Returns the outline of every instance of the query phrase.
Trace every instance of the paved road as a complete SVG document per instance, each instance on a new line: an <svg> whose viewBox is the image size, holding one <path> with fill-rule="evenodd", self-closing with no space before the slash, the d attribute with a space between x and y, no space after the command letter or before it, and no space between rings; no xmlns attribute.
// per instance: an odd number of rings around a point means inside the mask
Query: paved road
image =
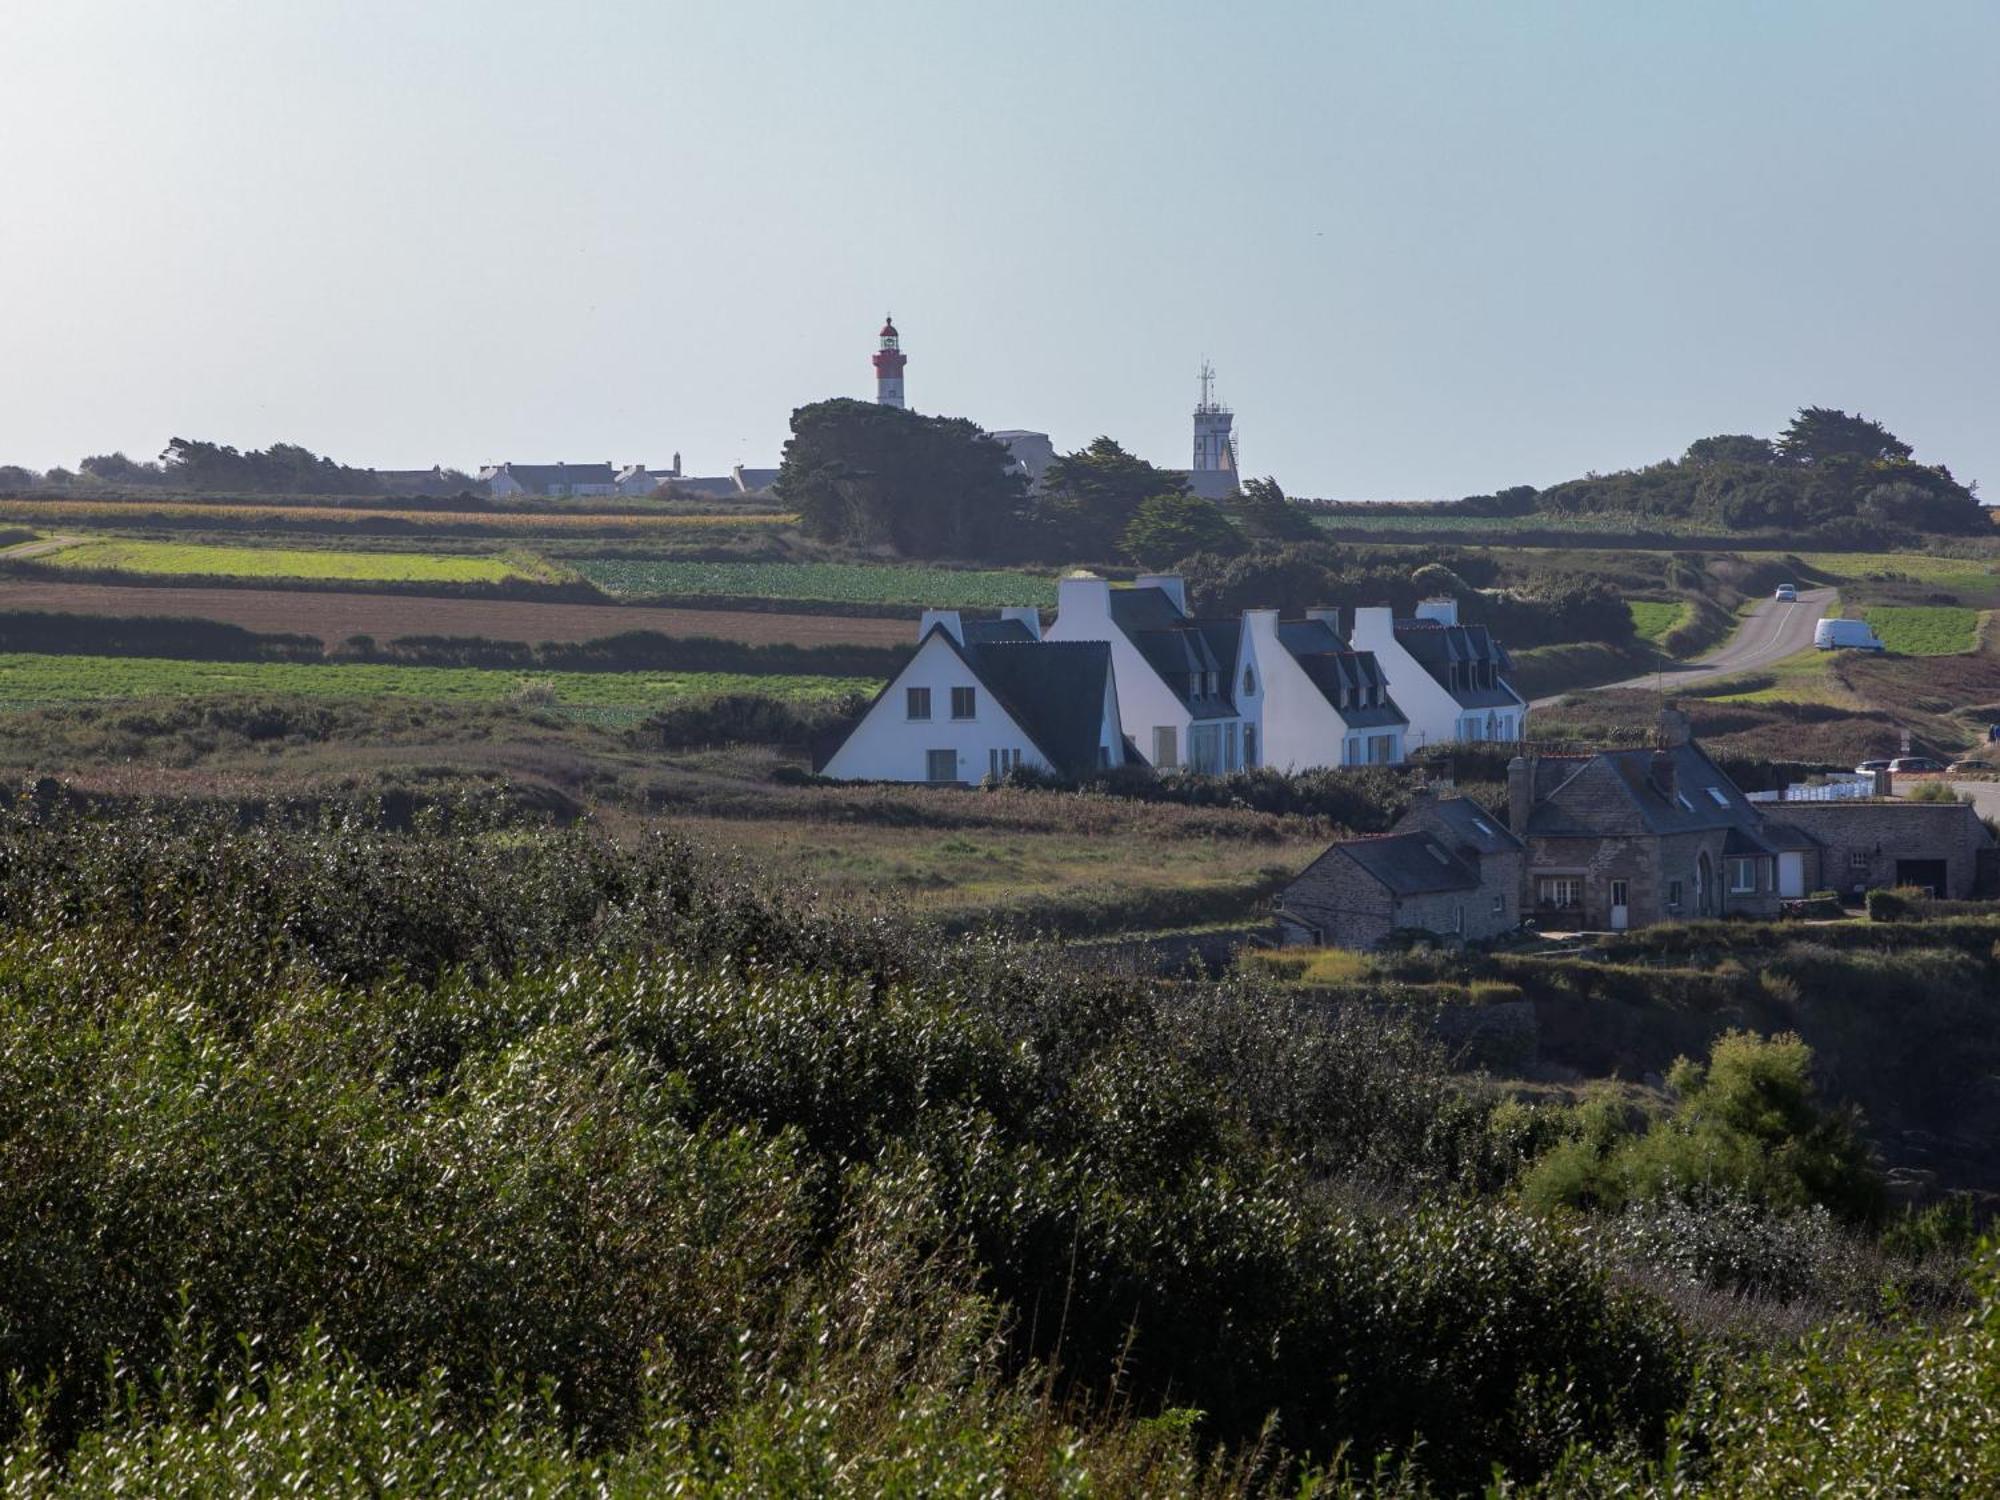
<svg viewBox="0 0 2000 1500"><path fill-rule="evenodd" d="M1759 604L1724 645L1696 661L1669 666L1656 673L1580 691L1601 691L1623 688L1651 688L1657 683L1666 689L1768 666L1812 646L1817 624L1838 595L1831 589L1802 590L1795 604L1769 599ZM1566 693L1535 700L1531 707L1551 706L1571 694Z"/></svg>
<svg viewBox="0 0 2000 1500"><path fill-rule="evenodd" d="M21 544L0 550L0 556L9 559L29 559L42 556L80 543L84 538L73 536L55 536Z"/></svg>
<svg viewBox="0 0 2000 1500"><path fill-rule="evenodd" d="M1952 783L1954 789L1962 794L1969 794L1978 813L1983 817L2000 820L2000 781L1957 781Z"/></svg>

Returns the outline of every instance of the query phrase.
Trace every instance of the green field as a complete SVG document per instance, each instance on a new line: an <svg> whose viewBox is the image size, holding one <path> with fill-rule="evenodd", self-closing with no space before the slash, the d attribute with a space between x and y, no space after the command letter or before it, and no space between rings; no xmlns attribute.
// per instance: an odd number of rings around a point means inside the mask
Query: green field
<svg viewBox="0 0 2000 1500"><path fill-rule="evenodd" d="M274 662L239 663L172 659L0 653L0 706L24 707L68 702L234 694L336 698L404 696L432 701L491 702L545 689L558 707L606 722L635 719L674 700L748 691L801 702L877 691L880 682L849 677L682 672L557 672L526 674L504 670L354 663L314 664Z"/></svg>
<svg viewBox="0 0 2000 1500"><path fill-rule="evenodd" d="M38 565L56 569L112 570L142 574L328 580L474 583L539 576L534 563L510 558L388 552L221 546L104 538L88 540L37 559Z"/></svg>
<svg viewBox="0 0 2000 1500"><path fill-rule="evenodd" d="M1959 654L1972 651L1976 645L1979 615L1975 609L1952 606L1880 606L1868 609L1864 616L1891 653L1930 656Z"/></svg>
<svg viewBox="0 0 2000 1500"><path fill-rule="evenodd" d="M967 571L913 566L818 563L635 561L602 559L576 561L575 571L615 596L631 598L658 596L730 596L935 607L1053 606L1057 599L1054 579L1007 571Z"/></svg>
<svg viewBox="0 0 2000 1500"><path fill-rule="evenodd" d="M1679 601L1665 602L1639 600L1628 603L1636 634L1641 638L1657 644L1687 617L1688 605Z"/></svg>
<svg viewBox="0 0 2000 1500"><path fill-rule="evenodd" d="M1521 516L1485 516L1416 512L1406 515L1376 511L1352 514L1316 509L1311 512L1314 524L1330 532L1432 532L1474 543L1489 537L1496 538L1535 533L1563 533L1586 537L1593 535L1623 536L1637 534L1682 537L1714 537L1715 526L1670 518L1616 514L1582 514L1538 513Z"/></svg>

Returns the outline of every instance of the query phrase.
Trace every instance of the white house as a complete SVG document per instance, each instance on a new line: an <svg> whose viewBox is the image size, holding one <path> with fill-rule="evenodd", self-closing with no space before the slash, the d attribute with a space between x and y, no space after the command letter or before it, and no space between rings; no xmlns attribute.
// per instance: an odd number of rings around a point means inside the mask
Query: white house
<svg viewBox="0 0 2000 1500"><path fill-rule="evenodd" d="M956 611L926 611L917 652L876 698L863 718L820 768L823 774L840 779L975 783L1024 765L1073 778L1127 762L1111 649L1102 642L1053 642L1040 639L1039 616L1034 609L1007 610L999 621L964 621Z"/></svg>
<svg viewBox="0 0 2000 1500"><path fill-rule="evenodd" d="M1240 620L1199 620L1187 615L1183 580L1174 574L1141 576L1131 588L1114 589L1104 580L1083 573L1059 581L1059 613L1049 632L1051 640L1105 640L1111 646L1124 724L1157 769L1178 767L1212 774L1265 765L1292 772L1323 766L1401 763L1407 723L1374 656L1340 639L1330 610L1311 611L1305 621L1282 622L1275 610L1247 610Z"/></svg>
<svg viewBox="0 0 2000 1500"><path fill-rule="evenodd" d="M1412 748L1464 741L1517 742L1525 738L1528 704L1505 679L1512 666L1506 652L1484 626L1459 624L1455 599L1422 600L1414 618L1397 620L1389 607L1356 608L1351 639L1355 649L1373 652L1382 665L1395 700L1409 717L1409 742Z"/></svg>
<svg viewBox="0 0 2000 1500"><path fill-rule="evenodd" d="M1404 757L1406 720L1373 653L1353 649L1337 632L1334 610L1314 609L1304 621L1282 621L1276 609L1257 609L1244 611L1241 662L1235 684L1237 705L1245 719L1246 761L1290 772L1329 765L1400 764Z"/></svg>
<svg viewBox="0 0 2000 1500"><path fill-rule="evenodd" d="M1244 762L1243 717L1235 705L1233 680L1241 633L1238 622L1197 622L1187 616L1183 580L1176 575L1141 576L1131 588L1116 589L1097 576L1081 572L1059 580L1057 616L1047 635L1051 641L1105 642L1110 648L1122 720L1141 752L1157 770L1179 767L1214 775L1241 768Z"/></svg>
<svg viewBox="0 0 2000 1500"><path fill-rule="evenodd" d="M489 495L496 499L527 495L559 498L615 495L619 493L618 474L609 462L598 464L577 464L529 465L510 463L482 467L478 477L489 486Z"/></svg>

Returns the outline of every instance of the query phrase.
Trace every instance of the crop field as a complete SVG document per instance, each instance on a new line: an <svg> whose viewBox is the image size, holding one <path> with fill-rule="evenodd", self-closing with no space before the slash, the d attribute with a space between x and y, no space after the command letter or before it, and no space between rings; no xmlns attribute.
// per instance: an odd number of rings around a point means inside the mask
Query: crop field
<svg viewBox="0 0 2000 1500"><path fill-rule="evenodd" d="M912 566L809 563L577 560L574 571L617 597L677 596L758 597L873 604L942 607L1054 606L1057 588L1053 579L1006 571L966 571Z"/></svg>
<svg viewBox="0 0 2000 1500"><path fill-rule="evenodd" d="M203 521L240 528L261 522L305 524L328 530L359 529L386 521L411 529L475 528L494 534L517 535L583 534L608 530L667 534L745 529L763 531L792 524L796 517L789 513L620 514L573 511L524 512L354 508L275 504L205 504L189 502L44 499L0 499L0 520L75 525L144 527L164 523L198 528Z"/></svg>
<svg viewBox="0 0 2000 1500"><path fill-rule="evenodd" d="M543 576L535 564L512 558L294 548L239 547L100 538L84 540L36 559L38 566L56 569L97 570L154 575L219 576L283 579L474 583Z"/></svg>
<svg viewBox="0 0 2000 1500"><path fill-rule="evenodd" d="M1686 617L1688 606L1680 601L1667 602L1636 600L1628 603L1637 635L1656 644Z"/></svg>
<svg viewBox="0 0 2000 1500"><path fill-rule="evenodd" d="M1980 614L1971 608L1948 606L1882 606L1868 609L1864 617L1891 652L1904 655L1939 656L1971 652L1975 648Z"/></svg>
<svg viewBox="0 0 2000 1500"><path fill-rule="evenodd" d="M0 653L0 708L88 701L246 694L324 698L410 697L442 702L494 702L546 692L556 706L587 711L600 721L631 720L675 700L749 691L796 701L824 701L878 690L880 682L846 677L650 671L521 673L516 671L355 663L309 664L274 662L238 663L172 659Z"/></svg>

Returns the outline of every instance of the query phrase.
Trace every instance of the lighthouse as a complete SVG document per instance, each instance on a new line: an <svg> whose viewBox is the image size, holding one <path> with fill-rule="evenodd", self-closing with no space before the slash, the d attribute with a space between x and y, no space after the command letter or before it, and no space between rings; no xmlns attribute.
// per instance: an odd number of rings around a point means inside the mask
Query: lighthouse
<svg viewBox="0 0 2000 1500"><path fill-rule="evenodd" d="M905 405L903 372L907 357L900 350L899 335L891 317L887 317L881 330L879 348L872 358L876 374L878 404L903 409Z"/></svg>
<svg viewBox="0 0 2000 1500"><path fill-rule="evenodd" d="M1204 359L1200 373L1201 396L1193 415L1193 460L1189 487L1200 497L1214 499L1234 495L1238 488L1237 459L1232 412L1214 396L1215 375L1212 366Z"/></svg>

